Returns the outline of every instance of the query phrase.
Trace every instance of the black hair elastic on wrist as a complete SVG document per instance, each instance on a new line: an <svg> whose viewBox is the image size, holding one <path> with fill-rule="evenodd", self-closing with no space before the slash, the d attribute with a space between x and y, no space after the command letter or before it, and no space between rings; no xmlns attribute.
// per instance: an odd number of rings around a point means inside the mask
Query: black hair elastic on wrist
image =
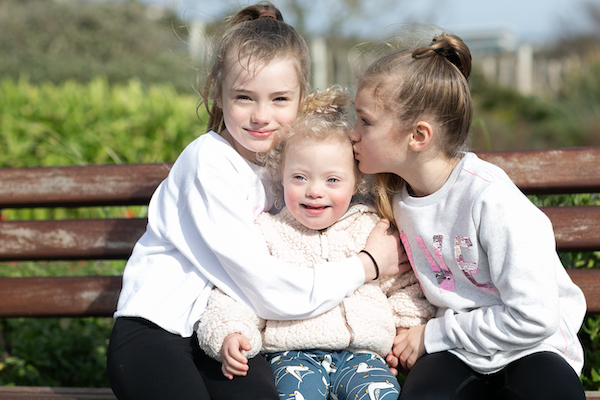
<svg viewBox="0 0 600 400"><path fill-rule="evenodd" d="M379 276L379 270L378 265L374 258L369 252L365 250L362 250L358 253L363 253L367 255L372 261L373 262L376 273L376 275L374 279L372 280L377 280Z"/></svg>

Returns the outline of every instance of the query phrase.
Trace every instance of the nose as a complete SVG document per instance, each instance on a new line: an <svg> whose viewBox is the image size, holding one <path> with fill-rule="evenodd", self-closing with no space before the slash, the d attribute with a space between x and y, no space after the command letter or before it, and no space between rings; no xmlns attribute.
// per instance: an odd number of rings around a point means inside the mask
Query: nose
<svg viewBox="0 0 600 400"><path fill-rule="evenodd" d="M262 125L266 125L269 123L271 119L271 115L267 107L263 105L256 105L251 115L251 122L255 124Z"/></svg>
<svg viewBox="0 0 600 400"><path fill-rule="evenodd" d="M361 141L360 140L360 138L357 132L356 131L356 127L354 127L351 132L350 135L350 139L353 145L357 142Z"/></svg>
<svg viewBox="0 0 600 400"><path fill-rule="evenodd" d="M316 182L312 182L314 183L309 184L306 191L306 197L311 198L320 198L324 196L324 193L323 188L321 184Z"/></svg>

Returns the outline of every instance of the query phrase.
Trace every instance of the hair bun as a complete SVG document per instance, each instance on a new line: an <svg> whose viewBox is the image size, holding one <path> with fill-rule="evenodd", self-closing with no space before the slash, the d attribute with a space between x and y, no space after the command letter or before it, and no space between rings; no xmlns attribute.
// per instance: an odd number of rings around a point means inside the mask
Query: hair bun
<svg viewBox="0 0 600 400"><path fill-rule="evenodd" d="M447 34L443 34L434 38L433 38L429 47L431 50L447 59L451 63L457 67L465 77L467 79L469 78L471 71L471 55L469 50L465 43L458 36Z"/></svg>

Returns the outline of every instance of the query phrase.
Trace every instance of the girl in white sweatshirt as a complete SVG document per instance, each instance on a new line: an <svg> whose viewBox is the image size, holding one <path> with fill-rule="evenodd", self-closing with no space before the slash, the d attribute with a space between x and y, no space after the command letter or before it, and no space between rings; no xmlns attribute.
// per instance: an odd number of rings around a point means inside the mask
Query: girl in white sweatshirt
<svg viewBox="0 0 600 400"><path fill-rule="evenodd" d="M548 218L524 196L501 169L478 158L474 153L461 152L470 128L473 110L467 81L471 68L471 55L466 45L456 36L441 33L427 46L397 51L372 63L360 77L355 103L359 120L351 136L361 172L378 174L378 206L383 216L394 218L410 261L427 298L437 309L436 317L424 324L399 333L396 338L391 365L409 370L400 399L571 399L584 399L584 392L578 377L583 365L583 349L577 337L586 309L583 293L570 279L558 257L552 226Z"/></svg>
<svg viewBox="0 0 600 400"><path fill-rule="evenodd" d="M269 366L263 357L255 357L251 375L235 381L226 380L220 372L220 365L200 351L194 330L205 309L209 293L214 286L247 305L261 317L275 319L312 317L333 308L358 287L375 276L374 263L364 254L354 255L338 262L319 265L311 270L298 266L286 265L269 255L265 242L253 221L258 214L271 208L272 200L263 187L262 167L256 162L255 153L269 149L275 136L295 120L299 108L308 91L310 62L306 43L296 30L284 22L278 9L264 2L243 9L234 16L218 47L203 95L209 112L209 131L187 146L174 164L168 176L157 188L149 204L147 229L136 245L124 271L123 286L115 315L116 320L109 344L107 366L110 384L118 399L239 399L240 393L247 399L278 399ZM382 275L398 273L401 255L398 236L385 235L387 224L381 223L365 247L377 258ZM336 280L337 285L328 288L328 283Z"/></svg>

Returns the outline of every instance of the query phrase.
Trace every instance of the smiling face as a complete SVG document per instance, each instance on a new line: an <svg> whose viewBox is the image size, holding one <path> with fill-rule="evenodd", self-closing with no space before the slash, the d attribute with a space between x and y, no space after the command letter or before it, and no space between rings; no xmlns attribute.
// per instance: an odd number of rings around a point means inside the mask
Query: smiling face
<svg viewBox="0 0 600 400"><path fill-rule="evenodd" d="M293 62L285 58L277 58L265 65L256 66L243 60L232 62L223 79L222 90L219 103L223 111L226 130L224 137L230 136L230 141L234 147L242 156L251 161L255 160L256 153L266 151L271 148L275 134L279 129L287 127L295 120L298 110L300 98L300 85L297 71Z"/></svg>
<svg viewBox="0 0 600 400"><path fill-rule="evenodd" d="M339 140L329 140L322 141L292 142L286 150L282 174L285 204L295 219L308 228L316 230L325 229L337 221L348 209L352 196L356 191L357 185L352 148L350 141L341 144Z"/></svg>

